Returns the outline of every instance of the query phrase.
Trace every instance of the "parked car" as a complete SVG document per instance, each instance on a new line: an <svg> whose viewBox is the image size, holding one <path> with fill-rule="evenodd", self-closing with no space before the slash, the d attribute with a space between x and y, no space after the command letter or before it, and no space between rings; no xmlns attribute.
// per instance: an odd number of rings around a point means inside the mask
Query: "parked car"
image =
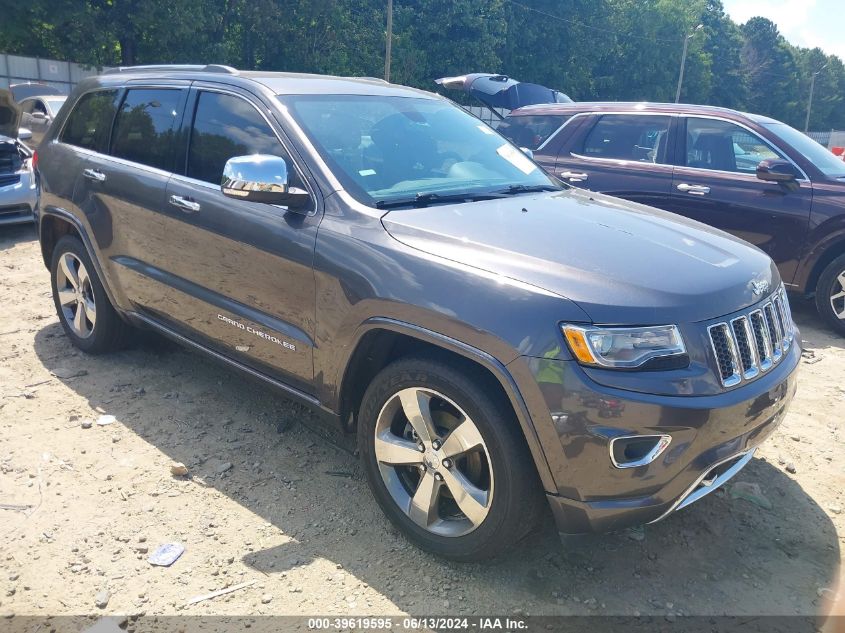
<svg viewBox="0 0 845 633"><path fill-rule="evenodd" d="M535 526L546 499L562 532L579 533L656 521L714 491L742 468L781 421L794 392L801 349L778 270L766 254L725 233L666 212L558 184L517 148L469 114L437 95L376 80L236 70L222 66L121 68L81 82L40 145L43 188L40 241L59 319L71 343L87 353L107 353L132 337L133 326L151 328L272 386L357 435L362 464L373 494L388 518L416 545L458 561L485 558L509 548Z"/></svg>
<svg viewBox="0 0 845 633"><path fill-rule="evenodd" d="M22 125L32 132L31 144L35 147L42 141L44 135L54 119L67 97L63 95L56 96L35 96L24 99L19 102L22 110Z"/></svg>
<svg viewBox="0 0 845 633"><path fill-rule="evenodd" d="M548 88L542 85L519 81L505 75L486 73L473 73L464 75L436 79L435 83L446 89L462 91L473 98L487 108L499 119L505 118L498 110L512 110L532 104L563 103L571 103L572 99L564 93L558 90Z"/></svg>
<svg viewBox="0 0 845 633"><path fill-rule="evenodd" d="M0 226L21 223L32 222L38 206L38 187L36 171L37 155L22 142L31 138L31 132L20 129L20 109L9 91L0 89Z"/></svg>
<svg viewBox="0 0 845 633"><path fill-rule="evenodd" d="M759 247L775 260L788 291L814 298L818 311L832 328L845 335L845 164L824 147L784 123L762 116L707 106L637 103L577 103L534 106L513 111L497 130L516 144L532 150L535 159L550 173L577 186L665 209L723 229Z"/></svg>

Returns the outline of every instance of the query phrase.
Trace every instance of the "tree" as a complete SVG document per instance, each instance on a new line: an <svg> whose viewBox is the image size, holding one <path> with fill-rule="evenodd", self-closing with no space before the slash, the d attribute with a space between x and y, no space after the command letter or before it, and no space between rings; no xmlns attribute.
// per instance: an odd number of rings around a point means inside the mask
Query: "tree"
<svg viewBox="0 0 845 633"><path fill-rule="evenodd" d="M780 34L775 24L769 20L761 17L754 17L741 27L745 41L741 53L742 67L747 79L749 90L747 104L750 111L765 114L797 126L801 124L798 112L799 74L788 44Z"/></svg>
<svg viewBox="0 0 845 633"><path fill-rule="evenodd" d="M704 41L701 51L708 61L708 65L711 77L709 93L705 98L707 103L729 108L742 109L746 107L748 96L748 88L741 58L743 39L741 30L725 13L721 0L709 0L700 21L704 26Z"/></svg>

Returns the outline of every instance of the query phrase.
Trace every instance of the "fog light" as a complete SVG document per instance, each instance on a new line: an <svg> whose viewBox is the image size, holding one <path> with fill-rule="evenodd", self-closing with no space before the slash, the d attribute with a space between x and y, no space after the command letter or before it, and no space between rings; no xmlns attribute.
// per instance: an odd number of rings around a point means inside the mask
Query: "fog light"
<svg viewBox="0 0 845 633"><path fill-rule="evenodd" d="M625 436L613 438L609 443L610 458L615 468L633 468L649 464L658 458L671 443L671 435L638 435L636 436Z"/></svg>

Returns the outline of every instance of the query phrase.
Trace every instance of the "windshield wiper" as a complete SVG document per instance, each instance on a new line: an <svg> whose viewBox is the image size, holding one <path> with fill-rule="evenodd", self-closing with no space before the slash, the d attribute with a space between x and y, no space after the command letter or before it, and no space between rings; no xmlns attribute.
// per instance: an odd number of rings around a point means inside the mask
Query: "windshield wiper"
<svg viewBox="0 0 845 633"><path fill-rule="evenodd" d="M419 193L412 197L381 200L377 200L375 203L376 208L383 209L399 208L408 206L421 207L425 207L431 204L445 204L453 202L472 202L486 200L498 199L504 197L504 194L499 192L487 193L483 192L471 193L440 194L431 192L433 193Z"/></svg>
<svg viewBox="0 0 845 633"><path fill-rule="evenodd" d="M515 185L511 185L505 189L495 192L506 195L513 195L523 193L528 193L550 191L562 191L562 188L549 184L534 185L516 184Z"/></svg>

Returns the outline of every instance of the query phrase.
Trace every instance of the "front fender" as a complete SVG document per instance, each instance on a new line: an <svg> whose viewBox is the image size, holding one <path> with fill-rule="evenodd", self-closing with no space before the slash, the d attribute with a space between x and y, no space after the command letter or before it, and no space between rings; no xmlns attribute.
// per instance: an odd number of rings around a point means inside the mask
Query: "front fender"
<svg viewBox="0 0 845 633"><path fill-rule="evenodd" d="M341 366L346 367L359 342L372 330L386 330L407 336L457 354L480 365L489 371L502 387L512 406L525 438L545 490L550 491L557 491L545 453L542 447L542 440L520 388L505 364L486 352L453 338L417 325L385 317L373 317L362 323L355 333L349 355Z"/></svg>

